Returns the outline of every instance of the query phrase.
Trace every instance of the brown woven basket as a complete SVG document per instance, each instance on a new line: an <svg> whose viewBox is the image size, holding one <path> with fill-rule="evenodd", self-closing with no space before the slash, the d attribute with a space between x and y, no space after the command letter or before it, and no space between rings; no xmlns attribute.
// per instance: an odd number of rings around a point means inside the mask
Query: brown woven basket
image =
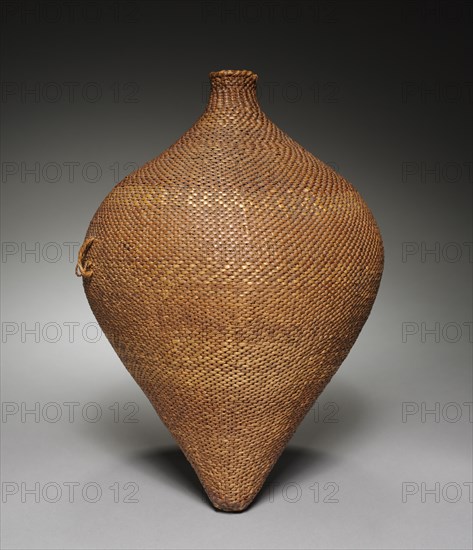
<svg viewBox="0 0 473 550"><path fill-rule="evenodd" d="M256 94L257 75L249 71L221 71L210 74L211 94L205 113L174 145L120 182L104 200L91 222L78 259L77 274L82 276L88 301L103 330L130 373L139 384L193 466L215 508L228 511L241 511L251 503L294 431L349 352L369 314L379 286L383 265L383 245L375 220L357 191L339 174L306 151L271 122L260 109Z"/></svg>

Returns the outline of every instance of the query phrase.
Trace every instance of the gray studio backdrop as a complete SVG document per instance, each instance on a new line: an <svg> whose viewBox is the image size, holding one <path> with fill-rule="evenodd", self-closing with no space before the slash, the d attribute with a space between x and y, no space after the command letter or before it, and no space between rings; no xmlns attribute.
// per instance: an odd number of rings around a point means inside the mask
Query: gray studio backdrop
<svg viewBox="0 0 473 550"><path fill-rule="evenodd" d="M471 231L471 4L460 2L274 2L3 2L2 147L2 472L2 548L10 549L295 548L352 549L465 549L471 547L472 460L471 295L472 240ZM386 269L373 312L347 360L299 428L253 506L242 514L217 513L203 496L197 479L160 421L99 330L74 272L75 258L91 217L106 194L129 172L161 152L195 122L206 104L209 71L232 68L258 72L261 105L273 121L311 152L334 167L358 188L378 220L386 247Z"/></svg>

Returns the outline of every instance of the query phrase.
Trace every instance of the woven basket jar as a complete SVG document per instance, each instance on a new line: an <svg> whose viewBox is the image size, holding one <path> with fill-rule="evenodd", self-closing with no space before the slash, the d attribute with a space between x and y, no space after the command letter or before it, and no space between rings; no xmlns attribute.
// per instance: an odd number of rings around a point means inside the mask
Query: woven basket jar
<svg viewBox="0 0 473 550"><path fill-rule="evenodd" d="M257 75L250 71L223 71L210 73L211 87L209 102L201 118L174 145L124 179L107 196L92 219L77 264L91 309L123 363L138 383L192 465L215 508L227 511L243 511L253 500L294 431L349 352L369 315L378 289L383 267L383 244L375 220L357 191L339 174L304 149L270 121L261 110L256 95Z"/></svg>

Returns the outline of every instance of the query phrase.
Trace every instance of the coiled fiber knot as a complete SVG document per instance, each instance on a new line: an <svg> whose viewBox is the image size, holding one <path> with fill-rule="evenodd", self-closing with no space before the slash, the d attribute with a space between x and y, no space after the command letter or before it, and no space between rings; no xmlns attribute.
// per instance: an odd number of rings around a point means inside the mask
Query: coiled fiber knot
<svg viewBox="0 0 473 550"><path fill-rule="evenodd" d="M78 260L76 265L75 272L78 277L82 277L87 278L91 277L93 273L92 267L92 263L90 260L84 259L90 247L95 240L94 236L85 240L80 249L78 255Z"/></svg>

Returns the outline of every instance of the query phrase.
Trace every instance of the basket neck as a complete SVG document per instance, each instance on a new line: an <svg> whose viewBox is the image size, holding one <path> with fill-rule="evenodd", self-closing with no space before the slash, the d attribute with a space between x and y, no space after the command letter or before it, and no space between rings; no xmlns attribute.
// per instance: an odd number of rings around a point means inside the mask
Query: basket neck
<svg viewBox="0 0 473 550"><path fill-rule="evenodd" d="M260 108L256 92L256 85L258 77L255 73L245 70L222 70L224 71L213 72L209 75L211 86L211 90L206 112L214 112L224 110L239 110L260 112Z"/></svg>

